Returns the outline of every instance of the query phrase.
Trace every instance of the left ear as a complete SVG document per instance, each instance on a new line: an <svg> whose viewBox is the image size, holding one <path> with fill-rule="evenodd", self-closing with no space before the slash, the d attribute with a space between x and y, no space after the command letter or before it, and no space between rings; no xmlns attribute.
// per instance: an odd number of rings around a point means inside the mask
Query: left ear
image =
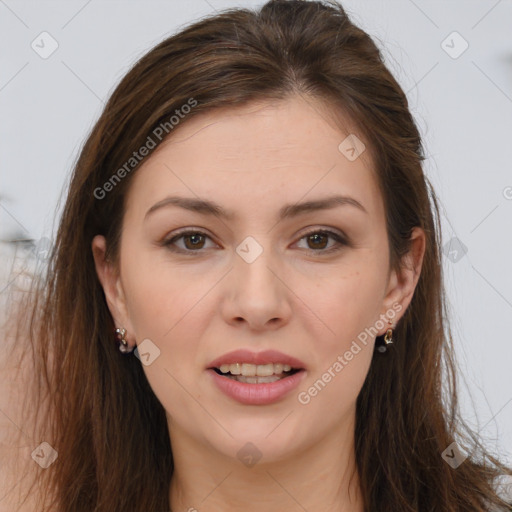
<svg viewBox="0 0 512 512"><path fill-rule="evenodd" d="M107 304L109 309L115 326L121 328L126 328L128 333L125 339L129 342L130 345L134 345L134 330L130 320L124 291L118 269L110 262L106 261L106 238L102 235L96 235L93 239L91 244L96 271L99 280L103 288Z"/></svg>
<svg viewBox="0 0 512 512"><path fill-rule="evenodd" d="M415 227L412 231L410 239L411 245L409 252L403 256L399 271L392 270L389 278L387 291L383 303L384 310L381 315L386 315L386 311L392 310L396 312L395 316L391 319L394 326L404 314L411 301L418 281L421 273L426 244L426 237L423 229L419 227ZM390 325L386 325L379 336L384 334Z"/></svg>

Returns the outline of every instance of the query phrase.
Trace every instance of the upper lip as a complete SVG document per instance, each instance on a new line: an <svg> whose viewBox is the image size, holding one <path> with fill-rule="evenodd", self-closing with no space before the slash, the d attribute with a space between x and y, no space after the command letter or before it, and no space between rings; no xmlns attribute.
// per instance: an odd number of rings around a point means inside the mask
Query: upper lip
<svg viewBox="0 0 512 512"><path fill-rule="evenodd" d="M208 363L208 368L217 368L224 364L247 363L257 365L262 365L270 363L287 364L296 369L305 369L305 364L298 359L275 350L265 350L260 352L256 352L245 349L239 349L225 354Z"/></svg>

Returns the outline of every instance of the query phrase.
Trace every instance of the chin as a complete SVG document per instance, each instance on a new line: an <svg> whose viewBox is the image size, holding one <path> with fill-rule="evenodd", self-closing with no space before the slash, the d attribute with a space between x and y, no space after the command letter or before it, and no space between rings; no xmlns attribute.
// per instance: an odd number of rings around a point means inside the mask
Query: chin
<svg viewBox="0 0 512 512"><path fill-rule="evenodd" d="M218 450L231 457L235 456L241 460L246 456L258 459L258 463L272 463L284 460L300 450L298 435L285 427L286 419L282 424L283 416L280 414L279 418L256 421L250 418L229 424L222 422L223 426L234 437L223 436L223 440L217 445ZM209 442L215 446L216 442Z"/></svg>

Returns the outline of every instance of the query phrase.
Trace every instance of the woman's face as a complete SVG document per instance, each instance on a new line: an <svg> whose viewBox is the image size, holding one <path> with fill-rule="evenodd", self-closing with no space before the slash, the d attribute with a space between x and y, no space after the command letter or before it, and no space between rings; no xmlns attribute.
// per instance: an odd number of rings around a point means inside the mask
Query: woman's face
<svg viewBox="0 0 512 512"><path fill-rule="evenodd" d="M224 110L190 119L147 159L136 172L127 199L121 240L119 280L103 282L116 326L127 328L127 341L137 345L149 383L168 414L171 440L183 438L232 458L251 450L264 461L280 460L342 431L352 432L356 402L373 357L375 336L386 332L386 314L396 323L407 307L415 283L403 282L390 270L384 207L367 152L350 151L350 139L329 121L325 108L315 102L294 98L279 103ZM210 368L217 359L238 349L249 353L232 357L221 370L250 372L254 367L234 364L258 362L257 355L264 351L276 351L261 358L260 363L282 363L292 357L292 368L303 368L294 376L281 377L274 383L241 383ZM286 367L261 366L255 371L281 373ZM95 238L94 246L100 247L102 237ZM344 196L346 200L332 201L333 196Z"/></svg>

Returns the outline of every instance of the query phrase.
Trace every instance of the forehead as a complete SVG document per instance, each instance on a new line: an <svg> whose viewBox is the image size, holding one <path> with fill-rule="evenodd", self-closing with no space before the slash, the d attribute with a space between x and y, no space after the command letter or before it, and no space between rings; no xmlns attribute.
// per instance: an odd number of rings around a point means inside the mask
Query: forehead
<svg viewBox="0 0 512 512"><path fill-rule="evenodd" d="M365 150L356 158L347 158L346 148L352 144L357 131L347 119L342 119L342 127L335 122L327 105L311 99L295 97L286 100L255 103L241 107L216 109L185 120L142 164L133 177L127 204L146 210L155 202L164 198L167 193L179 192L193 197L212 198L232 209L257 205L272 208L272 204L312 199L335 192L352 195L378 214L380 198L369 151Z"/></svg>
<svg viewBox="0 0 512 512"><path fill-rule="evenodd" d="M225 107L202 113L189 121L185 118L183 124L160 145L155 154L173 146L175 154L182 147L189 148L194 145L207 145L210 150L219 149L212 154L216 156L222 150L221 156L243 158L246 154L260 158L267 158L269 151L288 158L298 159L293 155L307 153L317 161L319 156L314 154L328 148L328 154L338 156L339 151L338 146L347 136L357 131L349 119L341 116L333 117L333 108L317 99L297 96L293 96L285 100L261 101L242 106L230 108ZM369 155L363 153L360 158L366 161Z"/></svg>

